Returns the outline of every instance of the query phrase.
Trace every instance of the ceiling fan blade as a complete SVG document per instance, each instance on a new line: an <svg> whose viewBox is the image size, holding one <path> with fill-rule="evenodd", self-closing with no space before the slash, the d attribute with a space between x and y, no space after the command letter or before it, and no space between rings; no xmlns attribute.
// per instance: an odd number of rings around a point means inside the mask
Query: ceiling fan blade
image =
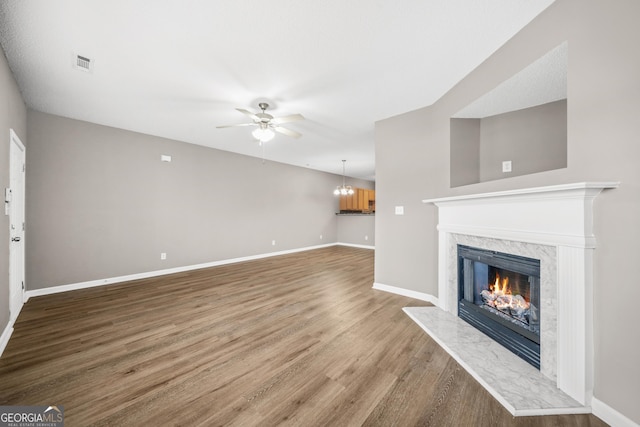
<svg viewBox="0 0 640 427"><path fill-rule="evenodd" d="M236 110L248 116L254 120L256 121L260 121L260 118L253 113L245 109L240 108L236 108Z"/></svg>
<svg viewBox="0 0 640 427"><path fill-rule="evenodd" d="M273 129L278 132L283 134L294 138L298 138L303 135L295 131L285 128L278 126L274 126Z"/></svg>
<svg viewBox="0 0 640 427"><path fill-rule="evenodd" d="M234 127L253 126L257 124L255 123L241 123L243 124L226 125L216 126L216 128L223 128Z"/></svg>
<svg viewBox="0 0 640 427"><path fill-rule="evenodd" d="M302 120L304 120L304 117L300 114L294 114L290 115L281 117L277 117L271 120L271 123L275 124L279 124L297 121Z"/></svg>

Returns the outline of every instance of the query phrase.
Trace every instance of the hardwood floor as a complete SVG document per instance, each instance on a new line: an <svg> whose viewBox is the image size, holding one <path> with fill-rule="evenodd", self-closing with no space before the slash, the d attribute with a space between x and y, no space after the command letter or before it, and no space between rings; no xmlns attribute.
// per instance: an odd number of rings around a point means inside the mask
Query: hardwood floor
<svg viewBox="0 0 640 427"><path fill-rule="evenodd" d="M514 418L400 309L427 303L373 289L373 251L339 246L101 287L33 298L24 307L0 364L0 405L64 405L67 426L131 425L338 426L605 426L602 421L591 415Z"/></svg>

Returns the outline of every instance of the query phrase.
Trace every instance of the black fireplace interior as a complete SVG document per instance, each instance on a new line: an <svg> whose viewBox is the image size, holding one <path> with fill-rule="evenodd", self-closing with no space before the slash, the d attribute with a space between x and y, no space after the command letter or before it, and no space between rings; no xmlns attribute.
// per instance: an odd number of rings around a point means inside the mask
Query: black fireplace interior
<svg viewBox="0 0 640 427"><path fill-rule="evenodd" d="M458 309L459 317L471 324L538 369L540 364L540 260L460 245L458 245L458 254L459 302Z"/></svg>

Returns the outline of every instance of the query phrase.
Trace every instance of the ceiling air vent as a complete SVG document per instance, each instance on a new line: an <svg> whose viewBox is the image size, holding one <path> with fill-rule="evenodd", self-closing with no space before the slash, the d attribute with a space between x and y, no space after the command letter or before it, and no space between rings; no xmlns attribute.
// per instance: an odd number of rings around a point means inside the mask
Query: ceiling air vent
<svg viewBox="0 0 640 427"><path fill-rule="evenodd" d="M81 70L86 72L90 72L91 70L91 59L84 56L78 55L76 55L75 67Z"/></svg>

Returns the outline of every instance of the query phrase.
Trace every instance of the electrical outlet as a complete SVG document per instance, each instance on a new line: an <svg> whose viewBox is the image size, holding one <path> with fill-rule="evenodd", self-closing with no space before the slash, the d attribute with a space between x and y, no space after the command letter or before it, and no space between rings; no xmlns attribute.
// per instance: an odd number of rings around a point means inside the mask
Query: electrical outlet
<svg viewBox="0 0 640 427"><path fill-rule="evenodd" d="M323 235L321 233L319 237L320 239L321 241L323 239Z"/></svg>
<svg viewBox="0 0 640 427"><path fill-rule="evenodd" d="M404 207L402 206L395 206L395 215L404 215Z"/></svg>
<svg viewBox="0 0 640 427"><path fill-rule="evenodd" d="M160 259L162 260L166 260L167 256L167 254L163 252L163 253L160 254Z"/></svg>
<svg viewBox="0 0 640 427"><path fill-rule="evenodd" d="M512 161L503 161L502 164L502 172L504 173L513 171L512 170Z"/></svg>
<svg viewBox="0 0 640 427"><path fill-rule="evenodd" d="M272 246L275 246L276 244L276 240L272 240Z"/></svg>
<svg viewBox="0 0 640 427"><path fill-rule="evenodd" d="M368 235L365 235L364 238L365 241L369 240L368 239Z"/></svg>

